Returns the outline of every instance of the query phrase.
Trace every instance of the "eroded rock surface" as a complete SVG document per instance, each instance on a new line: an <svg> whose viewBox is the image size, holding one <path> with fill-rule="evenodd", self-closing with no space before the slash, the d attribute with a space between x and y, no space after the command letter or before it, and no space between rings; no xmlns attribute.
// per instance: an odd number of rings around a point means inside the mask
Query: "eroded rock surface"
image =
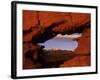
<svg viewBox="0 0 100 80"><path fill-rule="evenodd" d="M90 64L90 52L91 54L90 49L90 22L91 24L90 19L91 21L90 16L90 14L84 13L71 13L51 12L47 12L39 11L41 12L35 11L30 11L24 10L23 13L23 28L24 32L23 39L23 46L24 44L23 51L23 68L26 69L38 68L41 67L41 64L40 64L34 60L33 62L27 58L24 56L26 56L26 52L29 50L33 50L32 55L30 56L34 56L33 59L36 58L37 53L39 53L36 51L40 50L40 46L37 45L37 43L44 41L46 41L43 36L45 35L44 33L48 34L48 36L46 35L48 38L46 38L47 40L52 38L58 34L71 34L77 32L82 33L82 37L79 39L78 40L79 45L75 51L76 56L73 58L69 60L66 60L62 65L61 63L60 67L67 67L68 65L68 67L72 66L70 67L79 66L89 66ZM40 41L41 37L44 40ZM52 28L52 23L55 26L53 27ZM47 29L49 28L50 28L48 32ZM54 24L58 23L57 25ZM61 22L63 23L59 23L60 22Z"/></svg>

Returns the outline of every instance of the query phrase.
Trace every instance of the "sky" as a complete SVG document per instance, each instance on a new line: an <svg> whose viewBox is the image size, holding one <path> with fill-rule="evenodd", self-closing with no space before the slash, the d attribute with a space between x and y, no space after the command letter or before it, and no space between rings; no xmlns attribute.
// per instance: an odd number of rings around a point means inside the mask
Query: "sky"
<svg viewBox="0 0 100 80"><path fill-rule="evenodd" d="M74 33L76 34L69 35L65 34L67 35L61 35L59 34L55 37L54 38L47 41L43 43L39 43L39 45L43 45L46 47L43 49L48 49L46 50L53 49L59 49L64 50L73 51L77 48L78 44L78 42L74 39L82 36L80 35L82 34Z"/></svg>

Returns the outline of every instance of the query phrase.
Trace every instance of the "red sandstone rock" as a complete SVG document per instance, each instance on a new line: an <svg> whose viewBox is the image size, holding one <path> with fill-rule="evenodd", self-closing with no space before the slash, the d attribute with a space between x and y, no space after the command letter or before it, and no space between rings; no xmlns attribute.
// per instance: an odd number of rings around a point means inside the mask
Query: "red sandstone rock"
<svg viewBox="0 0 100 80"><path fill-rule="evenodd" d="M58 21L61 20L65 20L65 23L62 24L57 26L58 27L56 27L51 30L57 32L62 33L66 31L66 32L74 29L79 27L81 27L79 26L84 27L84 31L83 30L82 37L77 41L79 42L79 46L78 47L75 51L76 53L83 54L89 54L89 55L79 56L78 55L74 58L68 61L65 61L64 64L61 65L61 67L65 67L72 66L72 67L77 66L89 66L90 64L90 32L90 28L85 28L86 27L88 27L84 25L84 26L80 26L83 24L87 22L90 22L90 14L82 13L69 13L53 12L46 12L40 11L42 12L28 11L24 10L23 13L23 29L26 30L30 29L32 27L36 27L38 23L38 19L40 20L40 24L41 25L37 26L41 28L39 30L35 30L35 28L33 32L30 32L33 34L30 34L23 36L23 41L26 41L27 42L31 40L33 36L34 37L38 36L37 37L39 36L37 35L42 35L39 33L42 33L45 27L47 27L53 23ZM38 67L39 64L37 63L32 64L32 62L28 60L23 56L23 62L24 68L34 68ZM25 54L25 50L29 49L30 48L25 49L27 48L23 48L23 52L24 50L23 54ZM33 45L31 45L35 47L32 49L36 50L34 49L38 47ZM22 44L26 47L26 46L30 46L28 45Z"/></svg>

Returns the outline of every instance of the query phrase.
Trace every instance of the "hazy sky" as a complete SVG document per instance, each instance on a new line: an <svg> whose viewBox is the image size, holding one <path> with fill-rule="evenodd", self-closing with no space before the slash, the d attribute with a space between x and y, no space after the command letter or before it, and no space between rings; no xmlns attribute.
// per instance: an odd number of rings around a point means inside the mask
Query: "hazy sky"
<svg viewBox="0 0 100 80"><path fill-rule="evenodd" d="M43 43L40 43L40 45L44 45L45 47L45 49L55 49L53 48L64 50L68 50L73 51L77 48L78 44L78 42L73 39L73 35L78 36L80 36L80 34L75 34L77 33L70 35L69 34L70 38L69 39L68 35L63 35L65 36L59 35L58 35L52 39L49 40Z"/></svg>

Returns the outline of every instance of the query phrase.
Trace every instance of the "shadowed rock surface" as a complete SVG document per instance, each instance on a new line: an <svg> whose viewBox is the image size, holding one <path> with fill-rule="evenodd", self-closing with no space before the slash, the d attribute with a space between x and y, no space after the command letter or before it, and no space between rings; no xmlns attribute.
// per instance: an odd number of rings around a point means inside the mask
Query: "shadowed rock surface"
<svg viewBox="0 0 100 80"><path fill-rule="evenodd" d="M44 50L41 54L41 51L38 55L38 59L37 59L39 63L43 65L43 68L46 68L55 67L55 68L60 66L60 64L64 64L62 63L66 60L72 59L75 55L73 52L64 50L49 50L51 51L47 50Z"/></svg>

